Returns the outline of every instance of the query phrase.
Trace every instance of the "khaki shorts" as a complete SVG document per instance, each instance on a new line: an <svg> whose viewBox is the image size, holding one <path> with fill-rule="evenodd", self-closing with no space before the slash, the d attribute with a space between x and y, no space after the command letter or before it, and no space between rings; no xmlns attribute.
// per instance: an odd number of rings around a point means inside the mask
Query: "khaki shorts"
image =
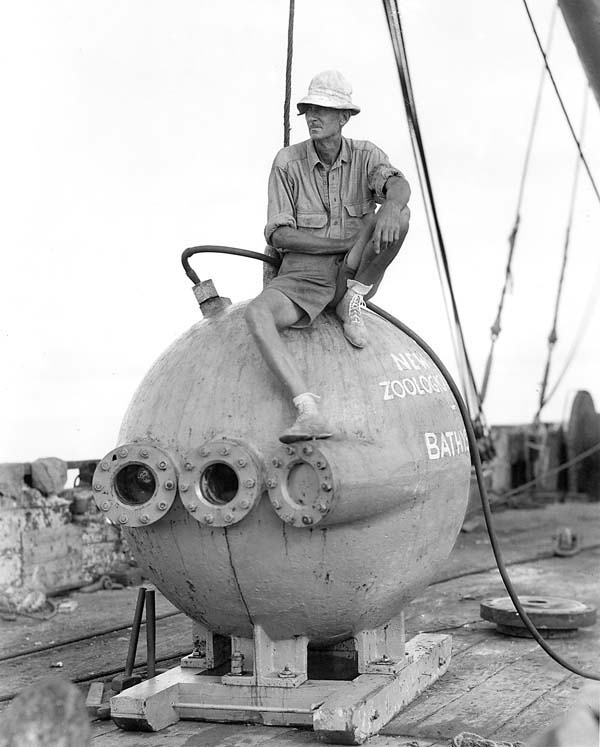
<svg viewBox="0 0 600 747"><path fill-rule="evenodd" d="M293 327L297 328L309 326L322 311L329 306L335 308L345 293L347 279L353 278L355 271L347 267L346 256L342 254L330 255L317 255L289 252L284 254L278 275L266 286L279 291L301 308L306 315Z"/></svg>

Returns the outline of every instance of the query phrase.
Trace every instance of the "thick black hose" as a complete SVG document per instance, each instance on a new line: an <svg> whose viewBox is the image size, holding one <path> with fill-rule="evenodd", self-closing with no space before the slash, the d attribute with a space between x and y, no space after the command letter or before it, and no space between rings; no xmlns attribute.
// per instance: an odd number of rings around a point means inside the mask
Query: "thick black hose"
<svg viewBox="0 0 600 747"><path fill-rule="evenodd" d="M393 316L371 303L367 303L367 307L391 323L414 340L432 359L446 380L455 398L465 425L471 454L471 461L475 470L487 529L497 566L503 582L514 605L525 626L539 645L549 656L566 669L582 677L595 680L600 680L600 674L584 671L566 661L549 646L530 619L521 603L509 577L502 555L493 523L490 505L485 486L481 462L479 455L477 442L467 408L459 390L445 366L430 346L413 331Z"/></svg>

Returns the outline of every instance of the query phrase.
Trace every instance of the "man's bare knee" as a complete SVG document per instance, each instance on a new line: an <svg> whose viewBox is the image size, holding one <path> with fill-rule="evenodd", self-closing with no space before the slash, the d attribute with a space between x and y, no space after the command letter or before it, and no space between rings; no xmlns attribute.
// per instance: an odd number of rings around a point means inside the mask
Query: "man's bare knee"
<svg viewBox="0 0 600 747"><path fill-rule="evenodd" d="M270 324L274 325L274 320L271 311L267 305L262 302L259 295L259 297L250 302L246 308L244 314L245 320L252 335L256 337L262 331Z"/></svg>

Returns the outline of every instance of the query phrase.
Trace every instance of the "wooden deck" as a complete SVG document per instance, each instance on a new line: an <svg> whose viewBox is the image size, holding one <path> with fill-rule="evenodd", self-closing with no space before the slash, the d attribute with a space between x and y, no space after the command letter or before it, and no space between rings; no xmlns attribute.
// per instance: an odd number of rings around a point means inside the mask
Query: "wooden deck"
<svg viewBox="0 0 600 747"><path fill-rule="evenodd" d="M522 741L550 723L570 704L585 681L556 665L531 639L504 637L479 618L479 600L506 594L495 565L484 528L460 536L451 557L436 581L406 609L407 636L422 632L450 632L453 636L453 656L449 672L384 728L381 734L368 742L373 747L406 745L425 747L444 744L461 731L474 732L492 740ZM0 621L0 707L6 707L9 697L41 678L59 670L86 690L89 682L123 670L137 589L71 594L78 604L77 610L42 623L21 619L17 622ZM600 535L600 504L556 504L544 509L510 510L494 515L499 535L518 593L548 596L563 596L600 606ZM93 747L246 747L318 744L312 732L286 728L183 721L157 734L122 732L110 721L93 721ZM157 656L169 664L186 652L190 634L190 622L158 594ZM598 668L600 648L600 622L571 639L555 640L551 644L568 660L584 668ZM573 557L561 558L552 555L552 536L560 526L568 526L582 534L582 551ZM144 665L145 639L141 632L138 663Z"/></svg>

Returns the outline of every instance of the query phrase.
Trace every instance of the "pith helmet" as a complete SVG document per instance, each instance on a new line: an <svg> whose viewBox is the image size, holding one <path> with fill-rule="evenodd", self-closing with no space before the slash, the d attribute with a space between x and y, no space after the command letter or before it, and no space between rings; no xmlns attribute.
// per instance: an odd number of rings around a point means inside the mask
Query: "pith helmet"
<svg viewBox="0 0 600 747"><path fill-rule="evenodd" d="M308 94L296 104L300 115L304 114L308 105L315 105L349 111L354 116L360 112L360 108L351 101L352 88L350 84L342 74L335 70L327 70L316 75L310 82Z"/></svg>

